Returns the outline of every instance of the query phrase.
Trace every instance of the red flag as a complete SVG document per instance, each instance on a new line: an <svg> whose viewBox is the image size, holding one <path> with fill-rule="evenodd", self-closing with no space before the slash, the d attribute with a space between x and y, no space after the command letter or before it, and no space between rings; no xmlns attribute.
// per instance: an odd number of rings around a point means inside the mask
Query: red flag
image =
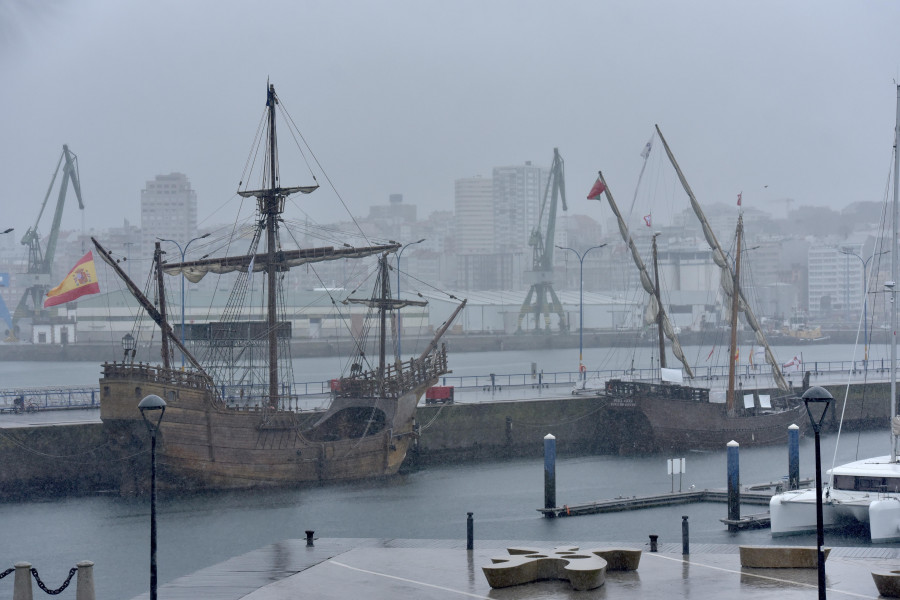
<svg viewBox="0 0 900 600"><path fill-rule="evenodd" d="M588 194L587 199L597 199L607 188L599 177L598 178Z"/></svg>
<svg viewBox="0 0 900 600"><path fill-rule="evenodd" d="M742 192L738 194L737 199L737 206L741 206L742 200Z"/></svg>
<svg viewBox="0 0 900 600"><path fill-rule="evenodd" d="M651 227L651 214L648 214L643 217L645 224L648 228Z"/></svg>

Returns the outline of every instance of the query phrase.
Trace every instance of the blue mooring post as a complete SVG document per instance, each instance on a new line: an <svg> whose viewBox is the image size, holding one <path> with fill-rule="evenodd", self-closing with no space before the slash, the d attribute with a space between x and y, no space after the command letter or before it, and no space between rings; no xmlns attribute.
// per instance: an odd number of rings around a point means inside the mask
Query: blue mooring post
<svg viewBox="0 0 900 600"><path fill-rule="evenodd" d="M799 490L799 427L795 424L789 425L788 456L788 490Z"/></svg>
<svg viewBox="0 0 900 600"><path fill-rule="evenodd" d="M551 434L547 434L544 438L544 468L545 476L544 480L545 496L545 509L552 509L556 507L555 473L556 443L556 438ZM543 513L548 517L554 517L553 513Z"/></svg>
<svg viewBox="0 0 900 600"><path fill-rule="evenodd" d="M740 493L739 460L739 444L733 440L727 444L727 482L728 504L728 519L736 521L740 519Z"/></svg>
<svg viewBox="0 0 900 600"><path fill-rule="evenodd" d="M467 550L473 550L474 546L474 533L473 512L467 512Z"/></svg>
<svg viewBox="0 0 900 600"><path fill-rule="evenodd" d="M689 516L685 515L682 518L682 535L683 555L690 555L689 544L689 524L688 522Z"/></svg>

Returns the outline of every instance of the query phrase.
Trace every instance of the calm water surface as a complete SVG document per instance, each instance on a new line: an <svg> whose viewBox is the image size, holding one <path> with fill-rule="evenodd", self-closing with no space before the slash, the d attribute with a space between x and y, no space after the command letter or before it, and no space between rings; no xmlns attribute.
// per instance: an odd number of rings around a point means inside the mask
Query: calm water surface
<svg viewBox="0 0 900 600"><path fill-rule="evenodd" d="M571 541L623 541L642 546L652 532L664 543L681 540L681 515L689 516L692 543L772 543L768 530L732 534L717 520L726 516L725 504L698 504L553 520L542 519L536 509L543 505L543 464L541 458L434 467L380 481L268 491L222 493L178 496L162 491L159 500L159 575L162 583L240 554L286 538L302 538L307 528L322 537L430 538L464 539L467 511L474 511L476 544L496 540L545 540L550 546ZM149 579L149 500L103 496L0 503L0 568L24 559L34 563L48 583L61 582L69 568L82 558L95 561L97 598L129 598L146 591ZM670 491L672 483L666 472L666 456L633 457L587 456L559 459L557 467L557 499L559 504L575 504L598 499ZM753 483L780 479L787 471L786 448L745 448L741 453L742 483ZM725 452L688 453L682 487L712 488L725 486L726 458ZM860 456L887 453L888 433L869 433L844 437L838 463L855 458L858 444ZM801 445L801 477L814 474L812 441L804 440ZM865 535L858 532L848 537L826 536L827 545L868 545ZM815 544L814 535L778 539L776 543ZM12 598L12 577L0 581L0 599ZM823 456L831 461L835 437L823 439ZM761 512L762 507L746 506L744 512Z"/></svg>

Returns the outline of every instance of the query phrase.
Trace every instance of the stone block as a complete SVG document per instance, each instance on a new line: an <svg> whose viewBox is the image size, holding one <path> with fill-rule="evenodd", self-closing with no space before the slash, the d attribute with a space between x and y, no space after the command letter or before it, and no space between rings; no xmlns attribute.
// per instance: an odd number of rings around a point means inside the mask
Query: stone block
<svg viewBox="0 0 900 600"><path fill-rule="evenodd" d="M740 546L740 559L742 567L761 568L805 568L816 569L818 564L816 547L783 546ZM831 548L823 548L826 560L830 552Z"/></svg>

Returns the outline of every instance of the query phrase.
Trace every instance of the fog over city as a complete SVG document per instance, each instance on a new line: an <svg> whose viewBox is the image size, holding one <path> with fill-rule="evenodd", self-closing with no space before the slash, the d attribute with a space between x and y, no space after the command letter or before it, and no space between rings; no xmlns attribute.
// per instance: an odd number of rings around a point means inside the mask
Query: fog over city
<svg viewBox="0 0 900 600"><path fill-rule="evenodd" d="M730 202L742 191L745 204L784 216L788 203L842 208L855 201L882 201L889 173L900 53L900 4L893 2L563 1L308 1L296 2L50 0L1 0L0 5L0 66L4 92L0 97L0 162L4 173L1 228L15 227L17 240L34 222L64 142L79 156L87 229L140 223L140 192L157 174L184 172L199 196L199 227L230 221L234 210L217 211L233 200L264 104L266 81L271 80L299 128L355 216L399 192L425 216L435 210L453 210L454 180L529 161L548 167L557 146L565 159L570 211L606 222L609 209L584 199L600 168L623 197L632 193L641 165L640 151L659 122L701 202ZM324 191L299 200L310 219L321 224L347 218L338 198ZM281 165L284 185L310 184L305 165ZM71 202L62 228L80 229L82 221Z"/></svg>

